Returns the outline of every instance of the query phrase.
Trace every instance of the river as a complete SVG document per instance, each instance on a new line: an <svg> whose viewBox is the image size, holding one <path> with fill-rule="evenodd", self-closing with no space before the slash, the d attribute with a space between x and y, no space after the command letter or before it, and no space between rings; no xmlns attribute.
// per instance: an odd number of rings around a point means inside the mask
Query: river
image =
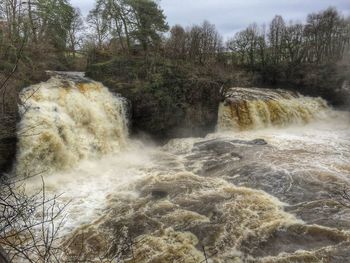
<svg viewBox="0 0 350 263"><path fill-rule="evenodd" d="M343 193L350 192L350 113L333 110L322 99L305 97L290 92L253 89L233 89L227 95L226 102L220 105L217 132L202 138L182 138L170 140L166 145L160 146L130 138L128 134L128 119L125 99L109 92L102 84L82 78L58 77L28 88L21 95L28 106L22 109L22 120L19 126L19 151L16 164L17 175L43 174L47 195L63 194L57 198L60 203L68 203L61 233L61 262L191 262L240 262L350 262L350 202ZM36 192L42 185L39 176L26 180L27 192Z"/></svg>

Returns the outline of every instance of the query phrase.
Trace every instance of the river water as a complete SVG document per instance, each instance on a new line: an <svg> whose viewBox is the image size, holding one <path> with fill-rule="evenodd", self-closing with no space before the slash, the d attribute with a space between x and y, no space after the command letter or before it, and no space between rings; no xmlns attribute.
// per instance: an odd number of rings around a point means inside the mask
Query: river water
<svg viewBox="0 0 350 263"><path fill-rule="evenodd" d="M19 129L19 152L15 171L18 175L43 174L47 195L60 195L58 202L69 203L65 211L64 225L60 233L63 252L59 256L63 262L205 262L206 257L209 262L350 262L350 200L344 199L344 193L350 192L350 113L332 110L322 99L309 98L288 92L251 89L235 89L230 91L225 102L220 105L217 132L202 138L173 139L161 147L129 138L127 130L127 113L125 100L112 94L99 83L84 79L65 78L61 76L28 88L21 94L28 106L22 109L22 119ZM35 177L26 181L27 192L36 192L41 186L41 178Z"/></svg>

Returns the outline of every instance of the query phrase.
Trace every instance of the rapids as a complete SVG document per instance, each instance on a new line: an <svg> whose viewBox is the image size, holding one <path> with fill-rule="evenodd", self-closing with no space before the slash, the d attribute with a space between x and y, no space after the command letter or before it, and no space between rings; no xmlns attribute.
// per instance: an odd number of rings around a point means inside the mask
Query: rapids
<svg viewBox="0 0 350 263"><path fill-rule="evenodd" d="M27 106L22 109L22 120L19 127L19 151L16 170L17 174L42 171L48 195L64 194L58 198L61 203L69 202L61 235L64 239L60 245L64 251L60 257L60 262L205 262L203 247L210 262L350 262L350 208L340 204L346 202L338 193L350 187L350 113L331 110L323 100L282 91L250 89L236 89L229 92L225 102L220 105L217 132L204 138L173 139L161 147L128 138L125 103L122 98L111 94L102 84L86 79L55 76L47 82L29 87L22 94ZM40 178L33 177L26 182L27 191L34 192L40 187Z"/></svg>

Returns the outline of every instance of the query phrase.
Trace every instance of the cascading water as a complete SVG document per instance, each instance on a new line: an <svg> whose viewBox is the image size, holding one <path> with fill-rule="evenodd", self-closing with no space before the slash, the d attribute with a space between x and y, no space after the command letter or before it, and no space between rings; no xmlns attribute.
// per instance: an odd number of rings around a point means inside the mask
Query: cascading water
<svg viewBox="0 0 350 263"><path fill-rule="evenodd" d="M343 206L331 195L350 186L350 131L349 114L330 110L322 99L307 98L290 92L253 89L232 89L219 110L218 132L203 138L174 139L162 147L148 146L127 138L125 110L123 100L114 96L99 83L73 80L69 78L55 77L47 82L30 87L23 92L22 98L26 98L30 106L23 116L19 131L19 153L17 161L17 171L23 172L33 166L49 172L45 173L45 184L51 195L64 193L60 198L61 203L71 201L67 209L67 217L62 230L64 252L59 262L119 262L205 262L204 246L209 262L344 262L350 261L350 209ZM36 192L40 178L30 178L27 183L28 191ZM37 129L33 136L27 136L33 128Z"/></svg>
<svg viewBox="0 0 350 263"><path fill-rule="evenodd" d="M82 78L76 81L68 76L58 74L46 82L31 86L23 91L20 96L23 103L20 108L22 118L18 133L20 150L17 159L17 173L26 174L36 172L56 171L71 168L81 160L101 157L103 155L121 150L127 143L127 127L125 109L125 101L121 98L112 95L102 84Z"/></svg>
<svg viewBox="0 0 350 263"><path fill-rule="evenodd" d="M264 128L274 126L287 126L293 124L306 124L315 119L324 117L329 109L326 102L320 98L315 98L305 97L295 93L279 90L274 90L251 88L233 88L227 92L225 102L220 104L219 111L218 126L220 130L244 130Z"/></svg>

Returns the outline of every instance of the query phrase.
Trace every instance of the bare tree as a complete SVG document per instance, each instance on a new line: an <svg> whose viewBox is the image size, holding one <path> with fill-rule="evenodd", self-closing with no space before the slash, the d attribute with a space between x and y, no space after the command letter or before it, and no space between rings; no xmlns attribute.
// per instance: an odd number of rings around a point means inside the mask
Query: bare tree
<svg viewBox="0 0 350 263"><path fill-rule="evenodd" d="M170 57L178 59L186 59L204 65L211 64L215 62L218 56L223 50L222 38L215 26L207 21L204 21L200 26L196 25L189 27L185 30L185 29L178 25L171 28L170 33L170 37L166 43L167 52Z"/></svg>
<svg viewBox="0 0 350 263"><path fill-rule="evenodd" d="M27 194L23 180L17 181L6 178L2 178L0 184L1 193L0 194L0 209L1 213L0 222L0 246L6 251L11 262L21 259L31 262L59 262L58 256L61 251L59 245L59 233L65 218L64 210L67 204L60 205L56 199L60 196L55 195L50 197L46 193L44 180L42 178L42 189L34 194Z"/></svg>
<svg viewBox="0 0 350 263"><path fill-rule="evenodd" d="M68 39L67 44L68 42L68 47L73 57L74 58L75 58L77 49L82 43L82 38L81 34L84 29L84 24L82 19L80 10L78 9L74 9L74 14L72 20L68 29L68 33L67 35Z"/></svg>
<svg viewBox="0 0 350 263"><path fill-rule="evenodd" d="M170 30L170 36L166 44L167 48L168 55L173 58L181 59L185 58L187 54L185 53L187 52L186 47L186 39L187 37L185 29L182 26L178 25L174 25Z"/></svg>
<svg viewBox="0 0 350 263"><path fill-rule="evenodd" d="M91 10L87 18L87 21L89 25L93 32L92 34L92 38L95 39L97 43L95 43L98 49L102 49L103 48L103 44L107 37L109 32L108 33L109 27L108 22L99 4L97 4L95 8Z"/></svg>
<svg viewBox="0 0 350 263"><path fill-rule="evenodd" d="M273 64L278 64L283 58L283 54L284 50L283 45L283 36L284 38L286 28L285 23L282 17L280 16L275 16L270 25L269 38L270 48L271 52L270 56Z"/></svg>

